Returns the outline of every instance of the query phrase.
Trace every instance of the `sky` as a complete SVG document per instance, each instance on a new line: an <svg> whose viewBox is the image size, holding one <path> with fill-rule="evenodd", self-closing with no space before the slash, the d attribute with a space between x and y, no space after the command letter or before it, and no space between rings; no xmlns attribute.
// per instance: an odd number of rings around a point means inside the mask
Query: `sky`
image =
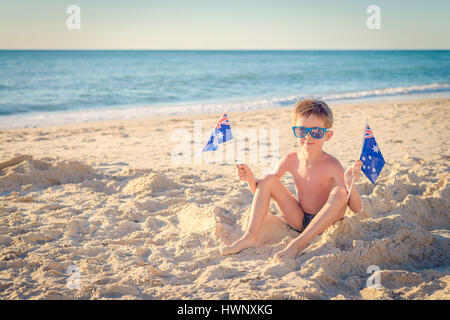
<svg viewBox="0 0 450 320"><path fill-rule="evenodd" d="M307 0L225 0L130 0L126 1L110 0L0 0L0 49L149 49L252 50L279 49L283 50L370 49L450 49L450 1L446 0ZM369 30L366 22L372 14L365 12L370 4L380 7L380 29ZM65 12L71 4L80 7L80 29L67 29L67 21L71 15Z"/></svg>

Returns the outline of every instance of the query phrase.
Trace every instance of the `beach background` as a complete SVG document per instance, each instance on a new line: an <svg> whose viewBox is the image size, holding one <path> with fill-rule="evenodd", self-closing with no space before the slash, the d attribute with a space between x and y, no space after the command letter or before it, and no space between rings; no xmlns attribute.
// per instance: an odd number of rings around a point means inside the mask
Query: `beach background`
<svg viewBox="0 0 450 320"><path fill-rule="evenodd" d="M323 17L323 8L304 8L310 13L302 20L287 19L289 12L303 12L286 6L278 18L266 19L273 12L268 4L262 4L258 14L248 15L249 3L230 1L228 8L215 8L207 16L179 4L182 14L154 16L151 20L135 12L124 18L118 13L132 10L111 6L114 25L124 26L120 32L97 15L99 21L92 23L94 4L80 1L86 21L77 36L56 27L65 19L57 20L48 1L41 2L48 15L40 15L27 29L15 22L21 6L3 5L0 21L9 28L0 28L0 299L450 299L450 52L445 41L434 47L430 41L448 33L433 33L434 21L445 28L446 19L438 19L445 8L430 14L428 2L422 11L412 5L410 12L420 12L420 23L430 22L422 33L408 24L408 30L388 23L409 20L388 14L379 34L367 32L364 7L361 21L349 19L352 14L322 18L320 28L314 28L315 16ZM247 162L259 178L276 164L277 158L298 149L290 127L293 103L304 98L324 99L334 111L334 137L324 146L325 151L336 157L346 169L359 157L365 120L368 119L386 163L375 186L364 176L355 185L364 200L360 214L347 210L345 217L313 240L296 260L275 263L272 256L299 234L271 216L279 213L272 203L258 246L230 256L221 256L220 249L240 237L245 230L253 194L236 176L235 162ZM235 139L219 146L219 151L202 153L200 151L223 112L227 112ZM78 48L62 39L78 41L79 49L99 49L90 40L104 47L129 41L136 43L180 44L175 50L68 50ZM235 34L236 42L229 45L242 48L242 43L249 43L249 50L186 50L186 40L228 45L222 34ZM280 41L301 39L306 50L287 50ZM199 32L208 29L191 17L208 17L212 36ZM216 17L216 24L210 22L214 14L233 14L235 24ZM289 175L281 181L295 194L294 182ZM342 44L346 49L321 48L319 43ZM309 27L293 28L294 23L310 22ZM283 49L250 50L254 47L272 48L270 43ZM407 50L406 39L411 39L409 46L428 50ZM256 30L252 37L242 25ZM41 30L38 19L48 17ZM156 12L168 4L151 7ZM266 39L268 42L252 42L249 39ZM351 33L362 25L361 33ZM398 15L406 14L400 5ZM395 47L393 50L373 50Z"/></svg>

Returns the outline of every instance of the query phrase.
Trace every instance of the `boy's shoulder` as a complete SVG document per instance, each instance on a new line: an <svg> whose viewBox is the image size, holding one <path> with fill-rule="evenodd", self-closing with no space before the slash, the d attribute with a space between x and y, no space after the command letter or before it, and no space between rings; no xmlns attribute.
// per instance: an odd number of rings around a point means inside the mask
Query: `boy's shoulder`
<svg viewBox="0 0 450 320"><path fill-rule="evenodd" d="M325 152L324 153L324 164L329 167L329 168L334 170L341 171L343 170L343 167L339 160L333 156Z"/></svg>
<svg viewBox="0 0 450 320"><path fill-rule="evenodd" d="M297 151L292 151L294 152L291 152L287 154L286 154L285 158L289 160L296 160L298 159L298 155Z"/></svg>

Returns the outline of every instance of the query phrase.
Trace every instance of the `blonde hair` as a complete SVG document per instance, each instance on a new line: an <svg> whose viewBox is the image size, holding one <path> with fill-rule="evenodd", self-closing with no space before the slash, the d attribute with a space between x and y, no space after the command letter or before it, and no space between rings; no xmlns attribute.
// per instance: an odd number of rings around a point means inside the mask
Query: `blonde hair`
<svg viewBox="0 0 450 320"><path fill-rule="evenodd" d="M331 110L328 105L324 102L319 100L310 99L306 99L295 103L295 107L293 115L293 120L294 126L296 122L298 117L301 116L306 118L312 115L316 115L324 121L325 128L330 129L333 124L333 115Z"/></svg>

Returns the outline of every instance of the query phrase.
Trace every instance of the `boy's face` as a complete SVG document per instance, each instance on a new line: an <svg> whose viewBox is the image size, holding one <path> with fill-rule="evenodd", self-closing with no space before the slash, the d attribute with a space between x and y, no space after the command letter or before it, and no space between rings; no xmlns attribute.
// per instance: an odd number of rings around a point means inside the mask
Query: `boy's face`
<svg viewBox="0 0 450 320"><path fill-rule="evenodd" d="M316 139L312 137L308 131L305 137L301 138L296 138L300 146L307 152L312 152L322 150L324 142L330 140L333 134L333 131L327 131L322 139ZM296 122L296 126L303 126L309 128L318 127L325 128L324 120L315 115L311 115L308 117L301 117L303 116L298 117Z"/></svg>

